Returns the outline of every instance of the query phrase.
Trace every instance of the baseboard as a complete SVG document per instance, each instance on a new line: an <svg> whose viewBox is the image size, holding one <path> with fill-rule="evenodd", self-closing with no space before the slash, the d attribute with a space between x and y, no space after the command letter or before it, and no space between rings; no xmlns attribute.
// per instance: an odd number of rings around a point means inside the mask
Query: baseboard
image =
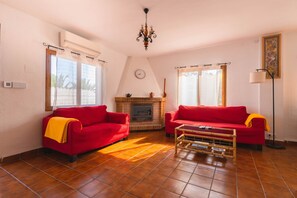
<svg viewBox="0 0 297 198"><path fill-rule="evenodd" d="M286 141L275 140L275 143L279 144L288 145L297 145L297 142L295 141L290 141L284 140ZM270 140L266 139L265 142L266 143L272 142L272 140Z"/></svg>
<svg viewBox="0 0 297 198"><path fill-rule="evenodd" d="M25 159L37 156L41 154L43 150L43 148L39 148L37 149L31 150L29 151L14 155L10 156L4 157L1 159L0 164L3 163L8 163L17 161L21 159Z"/></svg>

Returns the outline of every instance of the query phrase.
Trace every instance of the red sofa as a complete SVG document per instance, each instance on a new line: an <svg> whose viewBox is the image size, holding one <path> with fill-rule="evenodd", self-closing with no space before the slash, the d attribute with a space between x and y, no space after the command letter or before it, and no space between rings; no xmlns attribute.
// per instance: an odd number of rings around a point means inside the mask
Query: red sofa
<svg viewBox="0 0 297 198"><path fill-rule="evenodd" d="M44 118L43 119L43 130L42 141L43 147L52 149L68 155L70 156L70 161L75 161L77 157L77 154L79 154L111 144L118 141L122 139L126 139L129 134L129 118L128 114L120 113L107 112L107 107L104 105L100 106L84 107L60 108L56 110L50 115ZM56 141L46 137L44 137L45 130L49 120L52 116L57 116L71 118L75 118L79 121L72 121L68 124L67 139L67 143L59 143Z"/></svg>
<svg viewBox="0 0 297 198"><path fill-rule="evenodd" d="M228 128L233 128L237 130L237 142L240 143L253 144L257 146L257 149L261 150L262 146L265 142L265 120L261 118L256 118L252 119L252 127L250 128L246 127L245 122L249 115L246 110L245 106L220 107L198 106L185 106L181 105L177 111L169 112L165 113L165 127L166 135L174 134L174 129L182 124L197 125L217 127Z"/></svg>

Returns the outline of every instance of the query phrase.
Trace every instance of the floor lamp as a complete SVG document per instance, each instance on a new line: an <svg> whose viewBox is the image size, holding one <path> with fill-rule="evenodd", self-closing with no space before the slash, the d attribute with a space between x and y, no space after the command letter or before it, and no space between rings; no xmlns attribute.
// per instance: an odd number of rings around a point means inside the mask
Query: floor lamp
<svg viewBox="0 0 297 198"><path fill-rule="evenodd" d="M273 72L269 72L269 70L265 69L257 69L256 72L251 72L250 75L250 83L261 83L265 82L266 77L266 73L271 77L272 81L272 96L273 114L273 139L272 143L270 142L267 144L266 145L267 147L277 149L285 149L285 146L277 144L275 141L275 115L274 92L274 83L275 73Z"/></svg>

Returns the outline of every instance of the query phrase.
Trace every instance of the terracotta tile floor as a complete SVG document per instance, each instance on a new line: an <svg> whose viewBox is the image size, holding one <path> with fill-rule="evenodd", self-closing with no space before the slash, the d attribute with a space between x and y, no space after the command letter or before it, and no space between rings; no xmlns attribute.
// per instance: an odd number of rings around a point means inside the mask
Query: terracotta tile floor
<svg viewBox="0 0 297 198"><path fill-rule="evenodd" d="M264 147L262 152L254 150L248 147L239 147L237 153L237 165L233 164L231 159L225 159L179 150L178 155L174 157L174 138L166 138L163 131L147 132L132 133L128 139L99 150L80 155L77 161L69 164L65 155L54 152L47 154L40 154L34 157L24 157L17 162L0 164L0 197L127 197L158 197L162 198L187 197L201 198L206 197L212 198L225 197L246 197L250 198L259 197L297 197L297 144L288 144L286 150L275 150Z"/></svg>

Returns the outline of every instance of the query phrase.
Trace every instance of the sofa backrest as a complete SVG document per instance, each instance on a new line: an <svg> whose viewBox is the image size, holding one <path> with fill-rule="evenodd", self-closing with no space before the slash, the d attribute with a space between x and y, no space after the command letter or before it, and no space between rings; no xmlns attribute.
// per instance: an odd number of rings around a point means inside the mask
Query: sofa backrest
<svg viewBox="0 0 297 198"><path fill-rule="evenodd" d="M93 125L91 124L106 122L107 120L107 109L106 105L102 105L100 106L78 107L64 108L60 108L56 109L53 113L53 116L58 116L72 118L74 118L79 119L83 126Z"/></svg>
<svg viewBox="0 0 297 198"><path fill-rule="evenodd" d="M246 111L246 107L244 106L239 106L221 107L199 106L185 106L181 105L179 106L178 115L178 119L187 120L197 121L208 122L229 123L240 124L244 124L245 120L246 120L248 115Z"/></svg>

